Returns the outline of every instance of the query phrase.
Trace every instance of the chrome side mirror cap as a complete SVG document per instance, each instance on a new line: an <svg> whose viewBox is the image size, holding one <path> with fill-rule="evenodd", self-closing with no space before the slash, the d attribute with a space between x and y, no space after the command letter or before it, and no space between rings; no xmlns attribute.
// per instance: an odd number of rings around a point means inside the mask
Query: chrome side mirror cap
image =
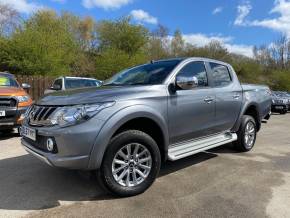
<svg viewBox="0 0 290 218"><path fill-rule="evenodd" d="M30 85L26 83L22 83L22 88L25 89L30 89L32 87Z"/></svg>
<svg viewBox="0 0 290 218"><path fill-rule="evenodd" d="M194 89L194 88L198 87L198 78L196 77L191 77L177 76L175 81L176 85L177 86L181 89L186 90Z"/></svg>

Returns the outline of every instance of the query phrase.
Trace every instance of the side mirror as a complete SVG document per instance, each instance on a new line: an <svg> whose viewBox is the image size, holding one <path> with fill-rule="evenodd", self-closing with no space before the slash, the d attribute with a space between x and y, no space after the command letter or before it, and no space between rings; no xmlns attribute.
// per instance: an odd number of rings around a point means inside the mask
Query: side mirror
<svg viewBox="0 0 290 218"><path fill-rule="evenodd" d="M61 86L56 84L51 87L49 88L52 90L58 91L61 90Z"/></svg>
<svg viewBox="0 0 290 218"><path fill-rule="evenodd" d="M32 87L30 85L26 83L22 83L22 88L25 89L30 89Z"/></svg>
<svg viewBox="0 0 290 218"><path fill-rule="evenodd" d="M196 77L191 77L177 76L176 79L175 84L176 82L176 86L180 88L180 89L187 90L193 89L197 87L198 87L199 83L198 82L198 78Z"/></svg>

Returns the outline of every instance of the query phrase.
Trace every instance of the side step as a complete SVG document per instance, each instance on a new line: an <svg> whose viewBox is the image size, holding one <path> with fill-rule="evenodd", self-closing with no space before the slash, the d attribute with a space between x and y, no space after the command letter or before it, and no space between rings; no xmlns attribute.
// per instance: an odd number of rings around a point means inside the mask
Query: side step
<svg viewBox="0 0 290 218"><path fill-rule="evenodd" d="M170 147L168 151L168 159L172 161L173 161L192 155L206 150L226 144L237 140L237 135L234 133L223 133L221 134L215 135L213 136L200 139L192 141L188 141L183 143L176 144Z"/></svg>

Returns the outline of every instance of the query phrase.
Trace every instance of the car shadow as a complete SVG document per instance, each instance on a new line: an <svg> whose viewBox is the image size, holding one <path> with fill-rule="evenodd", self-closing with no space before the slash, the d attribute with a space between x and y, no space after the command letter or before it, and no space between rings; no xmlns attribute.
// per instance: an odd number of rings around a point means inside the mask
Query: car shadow
<svg viewBox="0 0 290 218"><path fill-rule="evenodd" d="M98 180L94 172L82 172L52 168L41 162L30 155L24 155L22 156L0 160L0 173L1 177L0 182L0 209L11 210L38 210L52 208L59 206L63 202L95 201L115 199L116 197L109 194ZM205 152L173 162L168 161L162 165L159 177L162 177L188 167L190 167L218 156L218 153L227 153L231 151L226 146L218 149L213 149L209 152Z"/></svg>
<svg viewBox="0 0 290 218"><path fill-rule="evenodd" d="M6 133L2 131L0 131L0 140L5 140L10 139L16 137L20 137L19 133L15 130L13 132L7 133Z"/></svg>

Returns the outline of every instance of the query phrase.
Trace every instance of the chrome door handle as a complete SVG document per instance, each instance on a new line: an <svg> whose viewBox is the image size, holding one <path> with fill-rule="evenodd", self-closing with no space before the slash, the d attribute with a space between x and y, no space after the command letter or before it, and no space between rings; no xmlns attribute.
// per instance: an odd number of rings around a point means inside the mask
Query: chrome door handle
<svg viewBox="0 0 290 218"><path fill-rule="evenodd" d="M240 97L240 95L238 94L236 94L234 95L233 96L234 99L239 99Z"/></svg>
<svg viewBox="0 0 290 218"><path fill-rule="evenodd" d="M205 102L209 104L213 102L214 100L214 98L212 97L206 97L204 100Z"/></svg>

